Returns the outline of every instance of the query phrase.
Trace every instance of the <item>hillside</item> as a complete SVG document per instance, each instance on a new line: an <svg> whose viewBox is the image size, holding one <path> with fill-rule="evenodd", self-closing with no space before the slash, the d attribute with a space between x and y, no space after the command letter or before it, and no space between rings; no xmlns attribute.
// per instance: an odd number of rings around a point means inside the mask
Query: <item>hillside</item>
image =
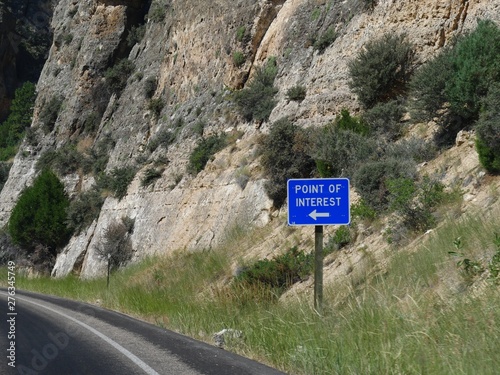
<svg viewBox="0 0 500 375"><path fill-rule="evenodd" d="M126 312L207 341L223 327L244 330L246 343L232 343L229 348L292 373L475 373L486 373L499 364L496 352L499 260L498 226L500 171L498 112L500 93L500 0L336 1L319 0L203 1L149 0L31 1L25 8L0 1L1 48L5 49L0 80L0 112L12 103L10 116L0 126L1 141L17 154L0 160L0 211L0 254L3 260L14 258L22 271L19 286L78 298ZM288 177L350 177L352 225L325 227L325 316L319 317L312 307L311 253L315 244L313 227L289 227L283 188ZM37 83L30 127L20 129L19 118L25 119L32 105L15 99L13 91L40 69L40 60L27 62L14 83L5 80L35 30L53 39ZM16 44L5 44L11 25L25 25L43 13L43 21L16 36ZM109 260L113 267L112 293L102 287ZM14 148L12 139L25 137ZM383 354L359 356L363 351ZM50 274L52 279L30 277Z"/></svg>
<svg viewBox="0 0 500 375"><path fill-rule="evenodd" d="M201 250L217 246L231 227L274 227L273 236L280 236L286 208L278 209L264 189L267 178L261 166L259 144L274 122L285 117L301 128L322 126L334 120L344 107L356 115L365 112L349 84L349 64L369 41L387 33L406 34L414 55L413 65L417 67L434 56L456 36L472 30L479 19L498 20L500 3L481 1L397 3L379 0L373 7L365 2L288 1L240 2L237 7L233 3L101 1L78 2L60 1L55 8L52 20L54 40L38 83L31 135L21 146L0 197L0 222L6 224L20 192L33 181L41 164L55 168L73 202L98 186L103 172L123 185L119 173L130 176L131 181L119 195L109 186L100 192L104 202L94 219L84 223L58 255L52 275L61 277L74 270L86 278L103 274L106 266L97 253L111 224L125 217L135 222L130 238L135 260L151 254L166 254L176 249ZM242 116L232 98L234 91L249 85L258 70L271 56L276 63L276 104L265 120ZM443 152L442 160L455 153L459 166L449 173L452 164L430 162L424 167L430 175L437 169L446 170L442 183L478 179L480 167L474 147L462 147ZM230 145L216 154L198 174L188 170L190 156L200 141L217 134L228 134ZM271 256L281 248L268 241L248 249L249 256ZM419 123L413 123L407 136L430 137L435 121ZM464 184L465 209L475 203L476 184ZM302 101L290 100L287 91L294 87L304 87L307 93ZM236 61L235 52L243 56L243 62Z"/></svg>

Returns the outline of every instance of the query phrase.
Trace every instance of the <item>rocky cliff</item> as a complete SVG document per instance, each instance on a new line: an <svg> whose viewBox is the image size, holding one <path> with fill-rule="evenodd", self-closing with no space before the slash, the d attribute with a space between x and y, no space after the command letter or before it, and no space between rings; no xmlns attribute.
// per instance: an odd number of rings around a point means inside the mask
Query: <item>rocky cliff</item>
<svg viewBox="0 0 500 375"><path fill-rule="evenodd" d="M361 1L291 0L188 1L164 0L59 0L52 16L53 42L37 86L38 94L32 127L36 139L24 142L14 161L8 180L0 195L0 223L4 225L22 189L33 181L37 163L47 151L57 151L71 145L83 155L89 155L106 142L109 156L104 169L109 172L124 167L133 168L135 176L122 199L107 195L98 219L72 239L58 257L52 275L63 276L75 269L85 278L104 273L105 265L96 252L110 223L126 217L136 220L131 239L137 258L179 249L194 250L207 249L223 241L229 229L235 226L266 226L278 216L266 194L256 149L259 135L266 132L270 123L285 116L304 127L324 124L334 118L343 107L357 112L360 105L348 85L347 64L369 40L388 32L406 34L415 47L417 63L425 61L458 34L474 27L479 19L491 19L500 23L500 1L470 0ZM276 58L278 70L276 81L278 103L265 124L246 123L237 113L227 94L244 86L256 68L271 56ZM186 164L202 130L203 135L228 133L233 142L213 158L204 170L195 176L186 172ZM72 197L90 189L95 182L95 174L80 168L62 175L68 192ZM336 40L321 53L310 42L331 29L335 30ZM286 100L286 90L296 85L306 86L308 96L300 102ZM167 147L149 147L160 134L176 134L175 142ZM142 182L146 173L152 167L162 175L146 187ZM60 102L56 115L49 122L45 109L55 100ZM114 68L119 70L117 85L111 91L108 84ZM243 54L244 62L236 65L232 56L236 50ZM240 178L243 168L246 180L242 185ZM163 105L153 108L153 100Z"/></svg>

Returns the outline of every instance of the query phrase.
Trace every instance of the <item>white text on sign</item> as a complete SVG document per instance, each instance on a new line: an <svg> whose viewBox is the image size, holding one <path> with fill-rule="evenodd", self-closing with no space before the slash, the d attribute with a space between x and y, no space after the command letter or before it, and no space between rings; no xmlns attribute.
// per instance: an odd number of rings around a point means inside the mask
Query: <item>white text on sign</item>
<svg viewBox="0 0 500 375"><path fill-rule="evenodd" d="M320 184L310 185L305 184L303 185L297 185L294 187L296 195L297 193L308 194L322 194L324 190L324 184ZM332 184L328 185L328 192L331 193L337 193L341 191L342 185L340 184Z"/></svg>

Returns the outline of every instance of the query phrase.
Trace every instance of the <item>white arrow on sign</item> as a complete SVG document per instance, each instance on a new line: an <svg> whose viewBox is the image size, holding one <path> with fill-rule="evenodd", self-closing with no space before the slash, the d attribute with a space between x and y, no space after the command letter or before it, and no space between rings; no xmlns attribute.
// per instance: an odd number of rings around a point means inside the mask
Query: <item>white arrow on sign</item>
<svg viewBox="0 0 500 375"><path fill-rule="evenodd" d="M315 210L308 215L315 220L317 220L317 218L326 217L324 218L330 217L330 213L326 212L318 212Z"/></svg>

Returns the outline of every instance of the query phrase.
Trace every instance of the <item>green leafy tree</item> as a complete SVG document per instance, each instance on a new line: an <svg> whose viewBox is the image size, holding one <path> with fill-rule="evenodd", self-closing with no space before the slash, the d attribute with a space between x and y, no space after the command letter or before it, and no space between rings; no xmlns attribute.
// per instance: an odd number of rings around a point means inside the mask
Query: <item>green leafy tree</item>
<svg viewBox="0 0 500 375"><path fill-rule="evenodd" d="M53 172L49 170L44 170L35 180L32 186L27 188L21 195L12 212L8 224L8 230L14 242L32 252L38 244L47 247L53 255L58 249L66 243L71 233L65 224L66 216L66 211L69 206L69 200L64 190L64 186Z"/></svg>

